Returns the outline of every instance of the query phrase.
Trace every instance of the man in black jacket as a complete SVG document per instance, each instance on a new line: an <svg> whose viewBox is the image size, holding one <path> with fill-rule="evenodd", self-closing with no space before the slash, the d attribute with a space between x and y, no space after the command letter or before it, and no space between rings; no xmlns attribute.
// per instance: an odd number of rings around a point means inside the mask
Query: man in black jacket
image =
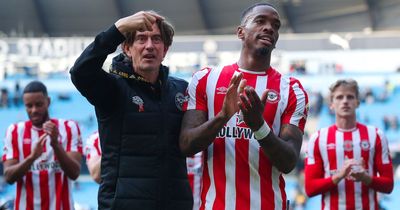
<svg viewBox="0 0 400 210"><path fill-rule="evenodd" d="M106 31L99 34L77 60L70 72L73 83L81 93L95 108L98 121L102 152L101 175L101 183L98 197L99 209L156 209L162 210L177 209L188 210L192 208L193 202L192 194L187 177L185 157L181 154L178 144L178 140L183 113L182 108L187 83L183 80L168 76L168 68L161 64L172 42L174 30L170 24L165 21L163 17L151 11L142 11L133 15L120 19ZM120 43L123 50L121 54L115 57L109 73L103 71L102 66L107 56L115 51Z"/></svg>

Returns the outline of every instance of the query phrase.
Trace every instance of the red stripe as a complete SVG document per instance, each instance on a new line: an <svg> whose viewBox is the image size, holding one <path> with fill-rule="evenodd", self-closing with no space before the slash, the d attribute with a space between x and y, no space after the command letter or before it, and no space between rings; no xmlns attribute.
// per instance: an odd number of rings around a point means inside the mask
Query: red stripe
<svg viewBox="0 0 400 210"><path fill-rule="evenodd" d="M23 151L24 159L25 159L30 155L31 151L31 146L32 142L31 135L31 131L32 125L30 121L26 121L28 122L25 122L25 127L23 135L23 143L22 141L23 147Z"/></svg>
<svg viewBox="0 0 400 210"><path fill-rule="evenodd" d="M225 209L226 180L225 163L225 139L217 138L214 140L213 147L213 171L216 194L216 199L213 205L213 209L216 210Z"/></svg>
<svg viewBox="0 0 400 210"><path fill-rule="evenodd" d="M62 197L62 204L63 210L68 210L70 209L69 196L69 192L68 179L66 175L63 176Z"/></svg>
<svg viewBox="0 0 400 210"><path fill-rule="evenodd" d="M68 121L65 121L64 124L66 130L67 140L66 152L70 152L71 151L72 139L72 135L70 126L68 125Z"/></svg>
<svg viewBox="0 0 400 210"><path fill-rule="evenodd" d="M13 159L19 159L19 155L18 142L18 125L16 124L15 123L14 128L12 132L12 143L13 155ZM4 158L3 160L5 160Z"/></svg>
<svg viewBox="0 0 400 210"><path fill-rule="evenodd" d="M205 208L205 201L206 195L210 187L210 176L209 176L207 160L208 158L208 151L206 150L202 153L204 153L204 157L203 162L204 165L203 170L202 182L201 195L201 203L200 210L204 210Z"/></svg>
<svg viewBox="0 0 400 210"><path fill-rule="evenodd" d="M281 193L282 201L282 210L287 210L287 204L286 202L287 198L285 190L285 181L282 175L280 175L279 178L279 185Z"/></svg>
<svg viewBox="0 0 400 210"><path fill-rule="evenodd" d="M259 168L260 180L261 208L263 210L270 210L275 208L274 199L274 192L272 188L272 178L271 174L272 174L271 164L269 160L267 158L262 150L259 150Z"/></svg>
<svg viewBox="0 0 400 210"><path fill-rule="evenodd" d="M355 207L355 188L353 180L345 179L345 183L346 203L346 209L349 210L354 209ZM350 159L351 159L354 157L353 150L355 145L354 144L353 138L352 136L352 132L343 132L344 142L350 142L352 146L353 147L346 149L348 150L344 150L344 156Z"/></svg>
<svg viewBox="0 0 400 210"><path fill-rule="evenodd" d="M17 181L16 192L16 197L14 202L15 204L15 210L19 210L20 206L21 198L21 192L23 184L23 182L21 179Z"/></svg>
<svg viewBox="0 0 400 210"><path fill-rule="evenodd" d="M236 209L250 209L250 178L249 159L248 161L249 153L249 141L242 139L237 139L235 142L235 171L236 173L235 178L235 182L236 192L240 192L240 195L236 195Z"/></svg>
<svg viewBox="0 0 400 210"><path fill-rule="evenodd" d="M330 190L330 204L331 210L337 210L338 208L338 190L336 186L334 189ZM328 156L330 168L330 170L338 170L337 166L336 155L336 151L331 149L329 150L327 149ZM336 130L335 126L332 126L328 128L328 135L327 144L335 144L336 146L336 135L335 137Z"/></svg>
<svg viewBox="0 0 400 210"><path fill-rule="evenodd" d="M96 150L98 155L100 156L101 154L101 152L99 144L99 137L97 137L94 141L94 147Z"/></svg>
<svg viewBox="0 0 400 210"><path fill-rule="evenodd" d="M78 137L78 141L81 141L81 133L80 128L76 122L74 122L76 126L77 130ZM83 153L82 144L81 142L78 142L77 147L77 151L81 154Z"/></svg>
<svg viewBox="0 0 400 210"><path fill-rule="evenodd" d="M29 210L33 210L33 206L34 206L33 200L34 194L33 189L32 172L28 171L25 176L26 180L25 179L26 185L26 209Z"/></svg>
<svg viewBox="0 0 400 210"><path fill-rule="evenodd" d="M57 119L51 119L51 123L52 121L56 126L59 130L59 120ZM55 155L53 155L54 159L54 161L57 161L57 156ZM62 142L58 142L61 144L62 146Z"/></svg>
<svg viewBox="0 0 400 210"><path fill-rule="evenodd" d="M359 124L358 123L358 128L360 133L361 143L365 142L367 142L363 144L367 144L368 142L369 148L368 150L363 149L362 144L360 145L361 149L361 156L365 162L365 167L367 171L369 167L369 150L371 147L369 139L368 130L366 126ZM361 191L362 205L362 209L370 209L369 202L369 197L368 192L369 194L369 189L366 185L362 184L361 185Z"/></svg>
<svg viewBox="0 0 400 210"><path fill-rule="evenodd" d="M59 172L55 172L55 180L56 196L56 210L60 210L61 208L61 200L62 190L62 186L61 173Z"/></svg>
<svg viewBox="0 0 400 210"><path fill-rule="evenodd" d="M41 209L49 209L50 196L49 193L49 178L48 171L46 170L41 170L39 173L40 188L41 204Z"/></svg>

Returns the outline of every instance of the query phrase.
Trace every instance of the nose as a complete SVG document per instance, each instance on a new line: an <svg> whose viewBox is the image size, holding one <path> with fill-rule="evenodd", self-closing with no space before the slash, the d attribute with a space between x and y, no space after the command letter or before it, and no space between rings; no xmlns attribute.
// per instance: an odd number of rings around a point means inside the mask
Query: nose
<svg viewBox="0 0 400 210"><path fill-rule="evenodd" d="M273 32L273 27L271 22L267 21L264 25L263 27L263 31L271 33Z"/></svg>
<svg viewBox="0 0 400 210"><path fill-rule="evenodd" d="M152 38L150 37L148 37L146 43L145 44L145 48L148 49L153 49L154 48L154 44Z"/></svg>

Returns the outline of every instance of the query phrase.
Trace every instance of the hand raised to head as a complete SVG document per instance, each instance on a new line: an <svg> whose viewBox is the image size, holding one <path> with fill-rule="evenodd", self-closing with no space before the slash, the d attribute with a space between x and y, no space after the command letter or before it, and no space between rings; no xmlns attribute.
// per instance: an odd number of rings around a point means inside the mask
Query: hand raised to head
<svg viewBox="0 0 400 210"><path fill-rule="evenodd" d="M122 34L126 34L127 32L140 31L152 31L152 25L158 20L164 20L164 17L161 16L150 11L141 11L132 15L119 19L115 24L115 25Z"/></svg>

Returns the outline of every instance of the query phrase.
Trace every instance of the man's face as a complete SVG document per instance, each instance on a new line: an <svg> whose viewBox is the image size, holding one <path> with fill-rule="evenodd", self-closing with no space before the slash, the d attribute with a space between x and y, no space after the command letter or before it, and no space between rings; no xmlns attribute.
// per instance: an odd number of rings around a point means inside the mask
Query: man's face
<svg viewBox="0 0 400 210"><path fill-rule="evenodd" d="M41 92L35 92L31 93L25 93L23 96L23 101L29 118L34 126L38 127L42 127L43 123L48 120L49 116L48 112L48 108L50 103L50 99Z"/></svg>
<svg viewBox="0 0 400 210"><path fill-rule="evenodd" d="M238 29L238 37L243 40L244 44L246 48L254 50L258 52L270 52L274 49L279 37L279 33L278 31L281 25L278 12L273 8L269 6L265 5L266 6L257 6L246 16L244 21Z"/></svg>
<svg viewBox="0 0 400 210"><path fill-rule="evenodd" d="M335 111L337 117L347 118L348 117L353 117L355 118L356 109L359 105L359 101L356 96L354 89L350 87L345 85L340 85L342 86L337 87L335 91L332 94L330 108Z"/></svg>
<svg viewBox="0 0 400 210"><path fill-rule="evenodd" d="M158 28L157 24L153 24L152 31L142 31L144 32L137 31L134 40L133 44L125 47L125 52L128 56L132 58L133 69L134 68L136 72L145 71L154 71L159 70L160 65L164 58L168 49L165 45L162 39L159 28Z"/></svg>

